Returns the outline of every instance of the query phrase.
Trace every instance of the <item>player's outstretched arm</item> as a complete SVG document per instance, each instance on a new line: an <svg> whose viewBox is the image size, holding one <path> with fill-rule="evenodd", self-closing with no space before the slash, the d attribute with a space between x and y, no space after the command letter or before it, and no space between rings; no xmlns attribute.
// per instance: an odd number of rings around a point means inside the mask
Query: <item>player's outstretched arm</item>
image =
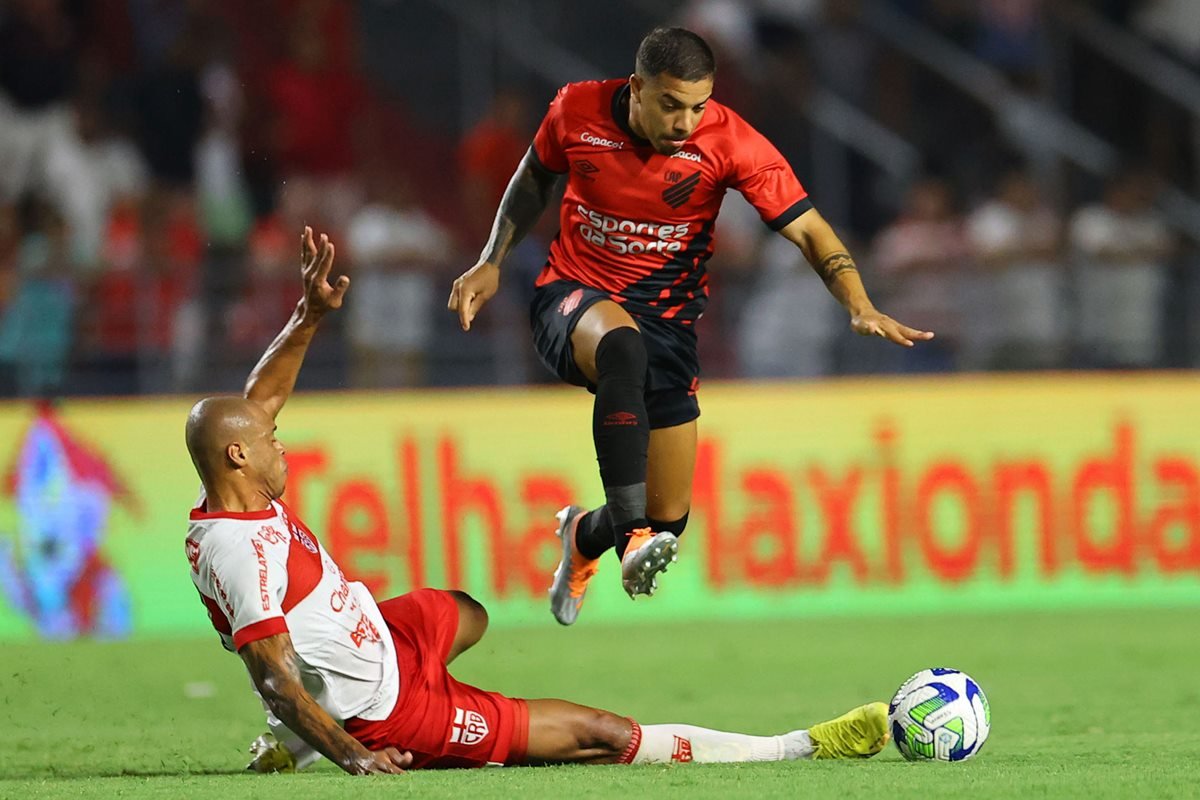
<svg viewBox="0 0 1200 800"><path fill-rule="evenodd" d="M800 248L808 262L822 279L830 292L850 314L852 330L861 335L881 337L900 345L910 347L917 341L933 339L934 333L909 327L876 310L867 294L853 258L832 228L815 209L810 209L779 231L781 234Z"/></svg>
<svg viewBox="0 0 1200 800"><path fill-rule="evenodd" d="M296 656L289 633L281 633L245 644L239 652L263 701L277 718L319 752L350 774L357 775L376 773L400 773L412 763L412 754L388 747L380 751L370 751L346 732L315 700L304 688L296 664Z"/></svg>
<svg viewBox="0 0 1200 800"><path fill-rule="evenodd" d="M274 418L290 396L309 345L321 319L330 311L340 308L350 283L348 276L339 276L331 286L329 278L335 255L334 246L323 233L318 243L314 241L312 228L306 226L302 234L300 259L304 293L291 317L252 370L245 387L244 396L262 406Z"/></svg>
<svg viewBox="0 0 1200 800"><path fill-rule="evenodd" d="M538 162L531 148L521 162L509 183L497 212L488 241L475 265L454 281L448 302L448 310L457 311L463 331L468 331L474 318L482 307L498 291L500 266L509 253L533 227L549 203L554 188L561 176L544 169Z"/></svg>

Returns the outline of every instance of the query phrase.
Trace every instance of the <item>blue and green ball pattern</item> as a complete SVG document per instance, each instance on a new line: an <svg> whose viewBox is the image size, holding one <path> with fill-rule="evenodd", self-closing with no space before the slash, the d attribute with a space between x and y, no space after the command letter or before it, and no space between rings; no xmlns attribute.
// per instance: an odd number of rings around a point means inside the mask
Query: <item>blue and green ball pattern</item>
<svg viewBox="0 0 1200 800"><path fill-rule="evenodd" d="M917 672L898 689L889 707L889 720L893 738L900 752L909 760L961 761L976 755L990 732L990 706L978 684L965 673L950 668L934 668Z"/></svg>

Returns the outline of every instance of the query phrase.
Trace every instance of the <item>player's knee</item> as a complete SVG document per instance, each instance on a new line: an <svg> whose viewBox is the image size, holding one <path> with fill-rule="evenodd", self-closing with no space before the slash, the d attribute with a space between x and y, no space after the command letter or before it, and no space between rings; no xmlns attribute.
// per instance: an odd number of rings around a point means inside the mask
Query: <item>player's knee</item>
<svg viewBox="0 0 1200 800"><path fill-rule="evenodd" d="M644 381L648 360L646 348L639 329L627 327L619 327L608 332L601 338L596 351L596 367L598 375L601 380L612 377Z"/></svg>
<svg viewBox="0 0 1200 800"><path fill-rule="evenodd" d="M459 611L459 631L473 631L472 643L481 638L487 628L489 620L488 614L484 606L467 593L459 590L453 590L449 593L454 597Z"/></svg>
<svg viewBox="0 0 1200 800"><path fill-rule="evenodd" d="M611 712L595 709L589 709L588 713L580 717L576 733L580 750L587 752L599 751L614 759L620 756L629 745L632 729L630 721Z"/></svg>

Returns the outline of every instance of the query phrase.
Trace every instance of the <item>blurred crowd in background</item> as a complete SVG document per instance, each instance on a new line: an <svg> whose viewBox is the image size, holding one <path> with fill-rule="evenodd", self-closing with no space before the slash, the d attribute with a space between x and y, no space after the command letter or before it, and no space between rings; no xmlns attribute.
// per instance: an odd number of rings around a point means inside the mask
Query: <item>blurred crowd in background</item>
<svg viewBox="0 0 1200 800"><path fill-rule="evenodd" d="M854 252L877 306L908 324L937 331L935 343L908 351L849 335L844 314L789 244L769 232L740 198L730 194L719 222L711 304L700 333L705 378L783 378L840 374L1200 366L1196 230L1163 212L1163 191L1197 192L1199 139L1192 115L1085 47L1063 45L1050 3L1039 0L892 0L886 3L938 43L1001 75L1013 92L1051 104L1116 148L1122 159L1096 175L1015 146L1005 120L863 22L865 1L805 0L573 3L538 0L9 0L0 7L0 396L234 390L298 300L299 231L306 222L337 241L339 269L354 279L345 309L316 341L301 385L307 388L522 384L549 380L529 345L527 304L558 220L553 209L505 267L503 289L468 335L444 308L451 281L475 261L508 178L524 153L557 82L628 74L638 39L657 22L685 24L707 35L719 54L716 98L734 107L775 142ZM1112 0L1087 4L1090 11L1194 75L1200 60L1200 2ZM829 94L920 153L914 169L901 175L848 149L831 151L813 139L812 102Z"/></svg>

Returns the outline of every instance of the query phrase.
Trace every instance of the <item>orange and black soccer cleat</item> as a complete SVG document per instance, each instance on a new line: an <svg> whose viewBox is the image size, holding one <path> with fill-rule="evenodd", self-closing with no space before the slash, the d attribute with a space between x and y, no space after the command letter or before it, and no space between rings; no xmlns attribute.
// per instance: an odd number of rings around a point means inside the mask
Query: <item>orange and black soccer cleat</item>
<svg viewBox="0 0 1200 800"><path fill-rule="evenodd" d="M578 525L586 510L576 506L567 506L557 513L558 524L556 534L562 541L562 557L555 571L552 585L549 591L551 610L556 620L563 625L571 625L576 621L586 593L588 583L598 570L600 559L589 559L580 554L574 542Z"/></svg>
<svg viewBox="0 0 1200 800"><path fill-rule="evenodd" d="M656 574L666 571L668 565L678 560L678 539L673 533L666 531L655 534L648 528L640 528L628 533L629 539L622 561L622 585L632 599L640 594L651 596L657 588Z"/></svg>

